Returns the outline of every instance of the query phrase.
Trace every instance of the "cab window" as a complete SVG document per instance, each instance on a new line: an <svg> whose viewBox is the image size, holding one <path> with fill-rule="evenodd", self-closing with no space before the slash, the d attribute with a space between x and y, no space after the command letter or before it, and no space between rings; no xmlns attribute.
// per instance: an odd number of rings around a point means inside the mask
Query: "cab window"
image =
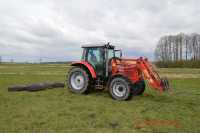
<svg viewBox="0 0 200 133"><path fill-rule="evenodd" d="M87 55L88 62L94 66L94 67L98 64L103 64L103 53L102 53L100 48L90 48L88 51L88 57Z"/></svg>
<svg viewBox="0 0 200 133"><path fill-rule="evenodd" d="M114 57L114 50L112 49L108 49L108 59L112 59L110 58Z"/></svg>

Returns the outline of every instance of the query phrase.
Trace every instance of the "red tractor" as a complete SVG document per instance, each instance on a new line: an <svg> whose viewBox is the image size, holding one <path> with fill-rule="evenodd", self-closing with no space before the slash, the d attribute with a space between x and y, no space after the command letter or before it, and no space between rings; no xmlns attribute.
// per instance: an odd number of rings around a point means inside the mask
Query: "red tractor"
<svg viewBox="0 0 200 133"><path fill-rule="evenodd" d="M92 88L101 89L107 88L109 92L113 99L120 100L126 100L130 98L134 95L142 95L145 90L145 80L148 82L150 87L160 91L164 91L169 89L169 85L168 80L160 77L148 60L141 57L137 59L122 59L122 50L116 50L114 46L109 44L95 45L88 45L82 46L83 52L81 61L71 63L73 67L69 72L67 82L69 90L75 93L88 93Z"/></svg>

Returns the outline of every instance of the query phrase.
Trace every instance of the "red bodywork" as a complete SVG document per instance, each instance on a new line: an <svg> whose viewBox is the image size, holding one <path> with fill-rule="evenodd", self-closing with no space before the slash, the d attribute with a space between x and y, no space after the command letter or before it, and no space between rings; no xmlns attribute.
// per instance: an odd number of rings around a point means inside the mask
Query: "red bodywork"
<svg viewBox="0 0 200 133"><path fill-rule="evenodd" d="M96 79L97 75L96 77L96 73L94 69L88 62L84 61L76 61L78 62L74 62L73 61L72 66L79 66L77 65L84 66L87 70L88 68L88 70L90 73L92 77L92 78Z"/></svg>
<svg viewBox="0 0 200 133"><path fill-rule="evenodd" d="M124 77L129 79L132 83L135 83L141 80L142 80L142 74L140 70L137 66L137 60L131 59L123 59L119 60L113 59L111 63L112 69L112 76L115 76L120 75Z"/></svg>
<svg viewBox="0 0 200 133"><path fill-rule="evenodd" d="M144 79L147 80L151 88L153 88L160 91L164 91L166 87L165 86L162 82L162 80L151 64L147 59L143 59L141 56L141 58L135 59L124 59L118 60L120 59L114 60L112 60L112 76L119 75L121 75L127 78L134 83L138 82L139 81Z"/></svg>

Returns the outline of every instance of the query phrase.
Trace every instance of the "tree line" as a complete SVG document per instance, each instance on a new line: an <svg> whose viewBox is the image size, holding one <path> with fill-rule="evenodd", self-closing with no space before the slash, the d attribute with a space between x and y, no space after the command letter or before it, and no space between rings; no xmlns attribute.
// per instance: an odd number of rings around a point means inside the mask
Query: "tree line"
<svg viewBox="0 0 200 133"><path fill-rule="evenodd" d="M160 61L164 62L169 61L175 61L173 62L179 61L196 60L200 60L200 35L196 33L193 33L189 35L182 33L175 35L169 35L161 37L160 40L159 40L155 50L155 57L156 61Z"/></svg>

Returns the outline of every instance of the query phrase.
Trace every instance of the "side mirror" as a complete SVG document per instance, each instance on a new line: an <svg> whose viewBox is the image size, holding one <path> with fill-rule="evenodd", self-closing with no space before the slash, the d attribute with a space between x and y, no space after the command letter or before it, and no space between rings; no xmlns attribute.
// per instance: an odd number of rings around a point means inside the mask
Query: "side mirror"
<svg viewBox="0 0 200 133"><path fill-rule="evenodd" d="M114 50L115 52L115 54L114 54L116 58L118 53L119 54L119 58L123 57L122 56L122 50Z"/></svg>

